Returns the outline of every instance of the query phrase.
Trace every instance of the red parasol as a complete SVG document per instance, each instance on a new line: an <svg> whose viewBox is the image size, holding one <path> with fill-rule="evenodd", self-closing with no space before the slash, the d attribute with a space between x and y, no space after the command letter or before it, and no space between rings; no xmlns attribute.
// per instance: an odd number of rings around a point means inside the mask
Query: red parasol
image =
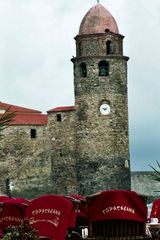
<svg viewBox="0 0 160 240"><path fill-rule="evenodd" d="M98 194L94 196L89 196L87 197L88 209L88 216L90 221L93 222L93 221L106 220L116 219L131 220L137 221L144 222L147 220L147 209L145 201L135 192L134 191L120 190L108 190L110 191L105 191Z"/></svg>
<svg viewBox="0 0 160 240"><path fill-rule="evenodd" d="M56 240L64 240L67 234L67 229L75 226L76 216L75 209L73 203L64 197L59 195L44 195L32 200L29 205L26 215L29 218L30 222L35 229L37 229L40 237L47 237Z"/></svg>

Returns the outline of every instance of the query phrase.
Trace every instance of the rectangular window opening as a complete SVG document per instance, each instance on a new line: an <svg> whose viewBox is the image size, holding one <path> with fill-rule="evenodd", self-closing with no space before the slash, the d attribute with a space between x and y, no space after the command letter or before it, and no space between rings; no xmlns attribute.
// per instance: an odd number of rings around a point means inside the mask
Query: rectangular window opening
<svg viewBox="0 0 160 240"><path fill-rule="evenodd" d="M61 114L57 114L56 117L57 117L57 121L60 122L62 121Z"/></svg>
<svg viewBox="0 0 160 240"><path fill-rule="evenodd" d="M37 137L37 133L36 129L31 129L30 134L31 139L32 138L36 138Z"/></svg>

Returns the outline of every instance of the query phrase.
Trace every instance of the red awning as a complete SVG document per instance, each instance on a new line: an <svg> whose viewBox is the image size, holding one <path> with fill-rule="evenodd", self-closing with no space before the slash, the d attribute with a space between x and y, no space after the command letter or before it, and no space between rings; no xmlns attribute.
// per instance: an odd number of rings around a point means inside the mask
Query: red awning
<svg viewBox="0 0 160 240"><path fill-rule="evenodd" d="M160 223L160 198L159 198L155 200L154 199L153 203L150 216L150 220L152 218L158 218L158 219Z"/></svg>
<svg viewBox="0 0 160 240"><path fill-rule="evenodd" d="M55 240L64 240L66 237L67 233L67 229L75 226L76 219L76 215L75 210L73 203L64 197L59 195L46 195L39 197L31 201L27 210L26 218L27 217L28 217L33 227L38 230L39 236L44 237L44 236Z"/></svg>
<svg viewBox="0 0 160 240"><path fill-rule="evenodd" d="M87 209L86 198L82 196L73 194L71 194L70 197L72 197L74 199L79 200L78 209L76 212L77 216L77 217L82 218L87 218Z"/></svg>
<svg viewBox="0 0 160 240"><path fill-rule="evenodd" d="M1 216L1 228L3 232L9 226L14 226L22 224L25 217L27 205L27 200L18 199L14 198L11 198L3 202L3 208ZM25 201L25 205L24 203Z"/></svg>
<svg viewBox="0 0 160 240"><path fill-rule="evenodd" d="M4 195L0 196L0 202L2 202L2 203L9 200L10 199L7 195Z"/></svg>
<svg viewBox="0 0 160 240"><path fill-rule="evenodd" d="M138 195L134 192L133 191L119 190L109 190L111 191L107 191L101 192L101 193L94 196L88 196L87 198L88 210L88 216L90 221L110 220L115 219L132 220L136 221L145 222L147 219L147 209L145 201Z"/></svg>

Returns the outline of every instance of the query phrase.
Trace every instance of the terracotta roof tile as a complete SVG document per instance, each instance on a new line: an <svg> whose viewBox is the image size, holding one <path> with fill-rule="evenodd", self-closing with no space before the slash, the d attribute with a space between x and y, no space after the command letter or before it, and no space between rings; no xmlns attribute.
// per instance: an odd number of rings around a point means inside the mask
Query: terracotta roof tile
<svg viewBox="0 0 160 240"><path fill-rule="evenodd" d="M18 106L16 106L14 105L1 102L0 103L0 109L2 109L7 110L9 107L9 111L15 112L30 113L41 113L41 111L39 111L31 109Z"/></svg>
<svg viewBox="0 0 160 240"><path fill-rule="evenodd" d="M11 123L11 125L47 125L48 121L48 115L46 114L17 114L13 119Z"/></svg>
<svg viewBox="0 0 160 240"><path fill-rule="evenodd" d="M9 112L14 112L15 114L15 115L12 120L10 124L11 125L47 125L48 121L48 115L46 114L42 114L41 111L39 111L27 108L22 107L9 104L1 102L0 103L0 110L8 110L9 108ZM0 117L3 113L3 111L0 111Z"/></svg>
<svg viewBox="0 0 160 240"><path fill-rule="evenodd" d="M74 111L75 109L75 107L73 106L66 106L62 107L57 107L50 110L46 112L49 112L47 113L56 112L69 111Z"/></svg>

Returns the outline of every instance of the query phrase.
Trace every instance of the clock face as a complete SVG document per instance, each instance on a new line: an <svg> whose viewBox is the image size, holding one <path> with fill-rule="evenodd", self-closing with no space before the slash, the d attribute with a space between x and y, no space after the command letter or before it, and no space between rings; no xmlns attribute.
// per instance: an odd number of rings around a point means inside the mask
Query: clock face
<svg viewBox="0 0 160 240"><path fill-rule="evenodd" d="M103 115L108 115L110 113L111 109L110 110L110 105L106 103L103 103L100 107L100 113Z"/></svg>

